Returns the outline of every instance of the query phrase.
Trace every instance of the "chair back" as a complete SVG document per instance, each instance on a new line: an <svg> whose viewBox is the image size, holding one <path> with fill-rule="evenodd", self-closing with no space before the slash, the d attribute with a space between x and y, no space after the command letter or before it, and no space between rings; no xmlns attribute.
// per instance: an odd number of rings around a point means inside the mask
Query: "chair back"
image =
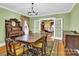
<svg viewBox="0 0 79 59"><path fill-rule="evenodd" d="M16 22L15 19L11 19L9 20L5 20L5 30L6 34L5 32L6 36L5 34L6 38L11 38L23 35L24 34L22 30L22 26L21 28L20 23L21 22L17 21ZM15 21L15 23L17 24L14 26L13 27L11 22L14 21Z"/></svg>
<svg viewBox="0 0 79 59"><path fill-rule="evenodd" d="M5 39L6 47L7 55L12 55L16 54L14 49L15 49L14 43L13 41L17 35L18 36L19 36L23 34L21 27L19 26L19 22L15 20L18 20L16 19L11 19L9 20L5 20ZM12 26L12 21L15 21L16 24L14 25L16 26Z"/></svg>

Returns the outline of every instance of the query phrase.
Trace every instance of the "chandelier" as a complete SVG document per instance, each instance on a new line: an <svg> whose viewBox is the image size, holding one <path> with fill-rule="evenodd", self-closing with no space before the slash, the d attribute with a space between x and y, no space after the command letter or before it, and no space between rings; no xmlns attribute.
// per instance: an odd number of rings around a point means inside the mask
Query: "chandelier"
<svg viewBox="0 0 79 59"><path fill-rule="evenodd" d="M31 10L28 10L28 15L32 16L37 15L38 15L38 11L34 9L34 3L32 3L32 7Z"/></svg>

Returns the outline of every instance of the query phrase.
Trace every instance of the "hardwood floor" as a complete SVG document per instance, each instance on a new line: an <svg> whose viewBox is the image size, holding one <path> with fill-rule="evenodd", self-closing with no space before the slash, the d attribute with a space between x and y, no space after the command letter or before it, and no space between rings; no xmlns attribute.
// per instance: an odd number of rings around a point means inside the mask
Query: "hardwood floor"
<svg viewBox="0 0 79 59"><path fill-rule="evenodd" d="M58 50L56 52L58 53L56 55L60 56L64 55L64 46L62 42L58 42L58 44L54 46L58 48L55 50ZM6 47L4 46L2 47L0 47L0 55L2 55L6 54ZM49 39L47 41L50 47L50 48L54 45L52 45L53 40ZM52 46L50 46L50 45L51 45Z"/></svg>
<svg viewBox="0 0 79 59"><path fill-rule="evenodd" d="M71 49L64 49L64 46L62 42L60 40L60 43L59 41L55 47L57 47L57 49L55 49L57 53L57 56L74 56L72 55L78 56L79 54L75 51L74 51ZM0 56L2 56L6 55L6 47L4 46L2 47L0 47ZM49 45L50 43L51 42L53 41L49 40L48 40ZM53 56L52 54L51 56Z"/></svg>
<svg viewBox="0 0 79 59"><path fill-rule="evenodd" d="M0 56L1 56L5 54L6 54L6 48L7 47L4 46L0 47Z"/></svg>
<svg viewBox="0 0 79 59"><path fill-rule="evenodd" d="M58 45L58 49L57 47L58 51L58 55L60 56L64 56L65 54L64 50L64 46L62 42L59 42Z"/></svg>

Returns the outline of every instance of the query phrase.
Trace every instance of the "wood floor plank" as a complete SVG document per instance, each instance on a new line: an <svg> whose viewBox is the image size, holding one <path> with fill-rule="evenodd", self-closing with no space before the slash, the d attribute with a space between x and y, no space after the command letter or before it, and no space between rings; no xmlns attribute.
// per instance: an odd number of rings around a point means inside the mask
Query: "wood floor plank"
<svg viewBox="0 0 79 59"><path fill-rule="evenodd" d="M6 48L7 47L4 46L0 47L0 55L6 54Z"/></svg>

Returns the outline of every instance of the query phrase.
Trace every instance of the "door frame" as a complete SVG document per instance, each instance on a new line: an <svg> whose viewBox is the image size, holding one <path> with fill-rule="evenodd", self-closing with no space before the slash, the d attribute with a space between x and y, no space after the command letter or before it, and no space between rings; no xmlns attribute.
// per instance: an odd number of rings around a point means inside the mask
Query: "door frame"
<svg viewBox="0 0 79 59"><path fill-rule="evenodd" d="M54 23L56 18L54 17L50 18L42 18L38 20L40 20L39 23L40 24L39 27L40 33L41 31L41 24L42 20L50 20L50 19L54 21ZM54 37L56 36L52 36L53 39ZM54 35L55 35L55 33L54 31ZM55 32L55 29L54 27L54 29ZM54 25L55 26L55 22Z"/></svg>
<svg viewBox="0 0 79 59"><path fill-rule="evenodd" d="M39 28L38 26L39 30L39 33L41 33L41 24L42 20L51 20L49 19L54 20L54 27L55 25L55 20L60 20L61 19L61 37L56 37L55 34L55 26L54 29L54 36L51 37L55 39L62 40L63 38L63 24L64 26L63 22L63 18L59 18L54 17L52 18L42 18L38 20L34 20L37 21L39 21ZM34 25L34 27L35 27L35 26Z"/></svg>

